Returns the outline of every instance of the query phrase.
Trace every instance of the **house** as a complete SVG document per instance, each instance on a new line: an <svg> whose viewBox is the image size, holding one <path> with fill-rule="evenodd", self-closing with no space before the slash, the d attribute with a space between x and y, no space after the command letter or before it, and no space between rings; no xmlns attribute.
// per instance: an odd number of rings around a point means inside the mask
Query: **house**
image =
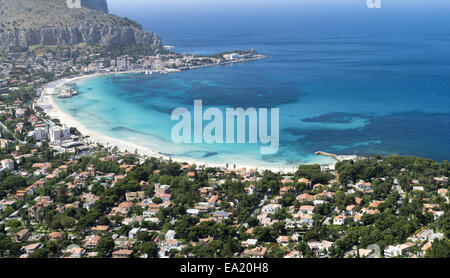
<svg viewBox="0 0 450 278"><path fill-rule="evenodd" d="M256 246L258 242L258 240L256 239L247 239L246 241L242 241L241 243L241 247L242 246L246 248L252 246Z"/></svg>
<svg viewBox="0 0 450 278"><path fill-rule="evenodd" d="M407 242L398 246L400 249L403 255L404 254L405 254L412 249L415 245L415 244L411 242Z"/></svg>
<svg viewBox="0 0 450 278"><path fill-rule="evenodd" d="M300 218L298 219L297 219L295 223L298 228L302 228L304 226L308 227L312 227L314 223L313 216L312 214L299 214L293 216Z"/></svg>
<svg viewBox="0 0 450 278"><path fill-rule="evenodd" d="M430 211L433 215L434 220L438 220L436 219L438 218L443 215L444 215L445 212L444 211L440 211L430 210Z"/></svg>
<svg viewBox="0 0 450 278"><path fill-rule="evenodd" d="M343 215L338 215L340 216L335 216L333 219L333 224L336 225L344 225L345 223L345 221L347 217Z"/></svg>
<svg viewBox="0 0 450 278"><path fill-rule="evenodd" d="M199 189L200 192L200 196L203 198L209 198L214 194L214 190L213 187L203 187Z"/></svg>
<svg viewBox="0 0 450 278"><path fill-rule="evenodd" d="M21 248L21 251L26 253L27 254L31 254L42 246L42 244L40 243L36 243L28 245L27 245Z"/></svg>
<svg viewBox="0 0 450 278"><path fill-rule="evenodd" d="M284 184L294 183L295 182L291 179L289 178L285 178L281 180L281 183ZM283 194L288 192L290 187L285 187L281 188L284 189L280 191L280 194Z"/></svg>
<svg viewBox="0 0 450 278"><path fill-rule="evenodd" d="M354 216L352 215L356 212L354 211L355 205L347 205L345 209L345 213L349 216Z"/></svg>
<svg viewBox="0 0 450 278"><path fill-rule="evenodd" d="M9 141L11 140L1 138L0 141L0 149L8 148L8 147L12 145L12 141Z"/></svg>
<svg viewBox="0 0 450 278"><path fill-rule="evenodd" d="M254 248L252 249L248 249L244 250L243 255L243 257L252 258L264 258L266 254L268 248L259 246L259 247Z"/></svg>
<svg viewBox="0 0 450 278"><path fill-rule="evenodd" d="M98 243L101 238L100 236L96 235L89 235L83 240L84 244L84 247L87 248L93 248L97 247Z"/></svg>
<svg viewBox="0 0 450 278"><path fill-rule="evenodd" d="M119 204L118 207L112 208L113 212L123 215L129 214L128 213L133 205L131 202L123 202Z"/></svg>
<svg viewBox="0 0 450 278"><path fill-rule="evenodd" d="M170 256L168 255L168 251L170 251L165 248L160 248L158 251L158 258L170 258Z"/></svg>
<svg viewBox="0 0 450 278"><path fill-rule="evenodd" d="M49 238L50 240L59 241L63 240L63 238L64 238L62 233L58 232L53 232L49 234Z"/></svg>
<svg viewBox="0 0 450 278"><path fill-rule="evenodd" d="M331 247L333 246L333 242L322 240L324 241L318 242L309 242L307 243L310 249L318 255L319 255L323 256L329 252Z"/></svg>
<svg viewBox="0 0 450 278"><path fill-rule="evenodd" d="M134 250L123 249L112 252L112 257L115 258L131 258L133 251Z"/></svg>
<svg viewBox="0 0 450 278"><path fill-rule="evenodd" d="M145 181L140 181L140 186L143 187L149 187L149 183Z"/></svg>
<svg viewBox="0 0 450 278"><path fill-rule="evenodd" d="M369 208L378 208L380 204L384 203L384 201L373 200L369 205Z"/></svg>
<svg viewBox="0 0 450 278"><path fill-rule="evenodd" d="M74 258L81 258L85 256L86 254L86 250L83 248L77 247L70 249L71 256L69 257Z"/></svg>
<svg viewBox="0 0 450 278"><path fill-rule="evenodd" d="M209 203L205 202L202 202L198 203L195 207L195 209L199 210L200 212L205 213L210 211L210 208Z"/></svg>
<svg viewBox="0 0 450 278"><path fill-rule="evenodd" d="M434 233L432 229L425 229L421 231L415 236L421 241L429 241L431 242L435 240L435 239L442 240L444 236L444 234L440 233Z"/></svg>
<svg viewBox="0 0 450 278"><path fill-rule="evenodd" d="M374 250L370 249L358 249L358 253L360 258L365 258L369 256L372 252Z"/></svg>
<svg viewBox="0 0 450 278"><path fill-rule="evenodd" d="M365 182L364 180L360 180L359 182L354 185L355 188L361 191L366 191L371 189L371 183L369 182Z"/></svg>
<svg viewBox="0 0 450 278"><path fill-rule="evenodd" d="M361 205L362 201L363 201L363 199L359 197L355 197L355 202L357 205Z"/></svg>
<svg viewBox="0 0 450 278"><path fill-rule="evenodd" d="M299 180L298 178L298 183L303 183L307 185L309 185L310 181L306 178L300 178Z"/></svg>
<svg viewBox="0 0 450 278"><path fill-rule="evenodd" d="M165 235L165 239L171 239L169 240L175 239L176 232L173 230L168 230Z"/></svg>
<svg viewBox="0 0 450 278"><path fill-rule="evenodd" d="M290 239L290 237L288 236L280 236L282 235L278 236L277 241L279 244L286 245L289 243Z"/></svg>
<svg viewBox="0 0 450 278"><path fill-rule="evenodd" d="M188 209L187 208L186 213L193 216L198 216L198 215L200 212L200 210L196 209Z"/></svg>
<svg viewBox="0 0 450 278"><path fill-rule="evenodd" d="M134 243L126 237L121 236L114 241L115 245L118 250L123 249L127 249L129 250L133 248Z"/></svg>
<svg viewBox="0 0 450 278"><path fill-rule="evenodd" d="M169 185L165 185L155 184L155 186L154 193L155 197L161 197L161 195L165 194L169 194L170 192L170 187Z"/></svg>
<svg viewBox="0 0 450 278"><path fill-rule="evenodd" d="M209 206L212 208L216 206L217 206L218 202L218 197L219 196L215 195L211 197L208 201Z"/></svg>
<svg viewBox="0 0 450 278"><path fill-rule="evenodd" d="M27 111L23 110L25 109L19 108L15 110L15 114L16 118L24 118L25 116L25 112Z"/></svg>
<svg viewBox="0 0 450 278"><path fill-rule="evenodd" d="M281 210L282 206L283 205L277 204L267 204L269 205L265 205L262 209L262 213L267 214L273 214Z"/></svg>
<svg viewBox="0 0 450 278"><path fill-rule="evenodd" d="M166 239L161 243L161 247L166 249L169 250L173 249L180 250L181 250L182 245L181 244L177 239Z"/></svg>
<svg viewBox="0 0 450 278"><path fill-rule="evenodd" d="M292 259L297 258L301 258L303 257L300 252L295 250L296 251L293 251L289 253L288 253L283 257L285 258Z"/></svg>
<svg viewBox="0 0 450 278"><path fill-rule="evenodd" d="M442 188L438 189L438 194L443 197L445 197L447 195L448 191L446 188Z"/></svg>
<svg viewBox="0 0 450 278"><path fill-rule="evenodd" d="M314 206L306 205L302 206L300 206L299 211L300 214L313 214L313 212L315 208Z"/></svg>
<svg viewBox="0 0 450 278"><path fill-rule="evenodd" d="M327 203L327 201L323 200L314 200L313 202L314 206L317 206Z"/></svg>
<svg viewBox="0 0 450 278"><path fill-rule="evenodd" d="M5 210L8 206L12 206L17 202L14 200L1 200L0 203L0 213L4 211L4 208Z"/></svg>
<svg viewBox="0 0 450 278"><path fill-rule="evenodd" d="M432 244L431 242L428 242L420 249L425 253L430 249Z"/></svg>
<svg viewBox="0 0 450 278"><path fill-rule="evenodd" d="M169 202L171 199L172 195L170 194L160 194L159 197L164 202Z"/></svg>
<svg viewBox="0 0 450 278"><path fill-rule="evenodd" d="M131 239L136 239L137 237L137 235L140 230L140 228L134 228L130 230L128 236Z"/></svg>
<svg viewBox="0 0 450 278"><path fill-rule="evenodd" d="M302 194L298 196L297 197L296 199L300 202L300 203L310 201L308 202L312 202L314 200L314 196L304 193L306 194Z"/></svg>
<svg viewBox="0 0 450 278"><path fill-rule="evenodd" d="M278 222L278 220L272 219L266 214L259 214L257 217L261 225L266 227L268 226L272 226L273 224Z"/></svg>
<svg viewBox="0 0 450 278"><path fill-rule="evenodd" d="M128 202L141 201L145 199L145 193L144 191L141 191L137 192L129 192L125 193L126 197L126 201Z"/></svg>
<svg viewBox="0 0 450 278"><path fill-rule="evenodd" d="M255 184L254 186L253 184L245 188L244 189L248 195L250 195L254 194L255 188Z"/></svg>
<svg viewBox="0 0 450 278"><path fill-rule="evenodd" d="M313 190L320 189L322 188L323 190L324 186L324 185L320 183L315 184L313 186Z"/></svg>
<svg viewBox="0 0 450 278"><path fill-rule="evenodd" d="M1 167L0 172L3 172L9 170L14 170L14 161L11 159L3 159L5 160L1 160Z"/></svg>
<svg viewBox="0 0 450 278"><path fill-rule="evenodd" d="M363 210L362 208L362 213L364 214L368 214L372 215L380 213L379 212L379 210L377 209L368 209L364 208Z"/></svg>
<svg viewBox="0 0 450 278"><path fill-rule="evenodd" d="M22 229L21 231L17 232L17 233L14 238L15 240L16 241L20 242L26 240L29 236L30 234L28 229Z"/></svg>
<svg viewBox="0 0 450 278"><path fill-rule="evenodd" d="M186 164L182 166L181 169L183 172L187 172L191 167L191 165L187 164Z"/></svg>
<svg viewBox="0 0 450 278"><path fill-rule="evenodd" d="M384 255L386 258L390 258L397 257L402 255L402 251L398 246L394 246L390 245L384 249Z"/></svg>
<svg viewBox="0 0 450 278"><path fill-rule="evenodd" d="M109 226L103 225L98 225L100 226L96 226L91 228L91 232L93 232L93 233L98 235L102 235L107 233L109 229Z"/></svg>
<svg viewBox="0 0 450 278"><path fill-rule="evenodd" d="M213 217L216 221L220 221L224 220L229 219L229 218L231 214L232 213L221 211L216 211L213 216Z"/></svg>
<svg viewBox="0 0 450 278"><path fill-rule="evenodd" d="M439 183L444 183L448 182L448 177L443 176L441 177L436 177L433 179Z"/></svg>
<svg viewBox="0 0 450 278"><path fill-rule="evenodd" d="M150 218L154 216L158 213L159 209L159 205L158 205L156 210L154 209L143 211L143 218L145 219Z"/></svg>

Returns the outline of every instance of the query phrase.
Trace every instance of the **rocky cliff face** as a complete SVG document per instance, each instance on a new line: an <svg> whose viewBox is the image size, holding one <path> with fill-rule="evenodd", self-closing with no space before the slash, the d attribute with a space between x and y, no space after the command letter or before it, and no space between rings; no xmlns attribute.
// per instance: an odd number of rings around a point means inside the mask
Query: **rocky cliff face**
<svg viewBox="0 0 450 278"><path fill-rule="evenodd" d="M108 13L108 5L106 0L68 0L66 1L70 1L66 3L69 5L71 5L71 3L75 3L72 1L80 1L80 5L83 7L90 9L101 11L105 13Z"/></svg>
<svg viewBox="0 0 450 278"><path fill-rule="evenodd" d="M161 39L157 34L143 30L141 25L129 19L105 13L108 9L106 0L79 0L82 8L70 8L66 0L0 0L0 50L6 50L10 47L18 46L25 47L36 45L72 45L81 43L98 44L105 46L123 46L136 44L148 46L155 53L161 51L163 46Z"/></svg>
<svg viewBox="0 0 450 278"><path fill-rule="evenodd" d="M150 46L156 53L161 50L163 46L161 38L157 34L150 32L131 26L124 27L116 26L107 26L94 24L96 25L82 25L73 27L55 28L42 28L26 30L20 30L0 33L0 49L7 49L12 46L28 47L34 45L73 45L81 43L98 44L105 46L123 46L133 44L137 44Z"/></svg>

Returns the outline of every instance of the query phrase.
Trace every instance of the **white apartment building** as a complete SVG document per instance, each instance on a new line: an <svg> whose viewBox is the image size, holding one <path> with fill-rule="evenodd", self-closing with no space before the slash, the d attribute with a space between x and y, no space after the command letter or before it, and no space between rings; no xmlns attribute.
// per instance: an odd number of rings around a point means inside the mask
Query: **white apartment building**
<svg viewBox="0 0 450 278"><path fill-rule="evenodd" d="M267 204L269 205L265 205L262 209L262 213L265 214L272 214L278 212L281 208L282 206L279 204Z"/></svg>
<svg viewBox="0 0 450 278"><path fill-rule="evenodd" d="M1 172L9 170L14 170L14 161L10 159L5 159L1 161L1 167L2 167L0 171Z"/></svg>
<svg viewBox="0 0 450 278"><path fill-rule="evenodd" d="M24 118L25 116L25 110L20 108L19 108L15 110L15 114L16 118Z"/></svg>
<svg viewBox="0 0 450 278"><path fill-rule="evenodd" d="M48 135L46 129L42 127L39 127L34 130L34 138L36 141L40 141L48 139Z"/></svg>
<svg viewBox="0 0 450 278"><path fill-rule="evenodd" d="M59 127L55 126L51 128L49 132L50 141L53 142L61 142L70 139L70 130L67 126L61 127Z"/></svg>
<svg viewBox="0 0 450 278"><path fill-rule="evenodd" d="M390 258L400 256L402 255L402 250L397 246L389 246L384 249L384 255L386 258Z"/></svg>

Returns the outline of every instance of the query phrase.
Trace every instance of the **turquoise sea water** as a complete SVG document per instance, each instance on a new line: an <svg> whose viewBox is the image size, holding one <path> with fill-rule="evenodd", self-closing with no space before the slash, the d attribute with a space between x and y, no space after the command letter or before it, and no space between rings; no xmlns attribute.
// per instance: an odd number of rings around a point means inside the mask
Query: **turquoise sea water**
<svg viewBox="0 0 450 278"><path fill-rule="evenodd" d="M328 158L314 156L314 152L319 150L342 154L388 154L415 155L446 161L450 154L450 21L441 8L424 27L422 17L410 18L416 14L384 11L379 18L374 16L369 26L366 10L347 11L327 16L324 12L302 17L288 9L268 18L266 14L252 14L246 17L216 16L216 26L205 26L206 19L189 17L186 22L163 21L162 17L148 18L137 12L131 17L140 21L146 29L158 31L167 44L176 46L176 52L213 53L226 50L254 48L268 59L226 66L199 69L165 75L116 75L85 79L74 84L81 95L72 98L56 100L62 109L73 115L87 127L110 136L156 149L162 153L174 157L200 160L211 163L252 164L264 166L293 165L301 163L330 163ZM276 155L259 155L259 146L248 144L202 144L174 145L170 138L171 129L176 122L170 120L171 111L177 107L191 108L195 99L202 99L204 106L227 107L278 107L280 111L280 149ZM353 25L353 21L364 24ZM301 10L303 16L308 12Z"/></svg>

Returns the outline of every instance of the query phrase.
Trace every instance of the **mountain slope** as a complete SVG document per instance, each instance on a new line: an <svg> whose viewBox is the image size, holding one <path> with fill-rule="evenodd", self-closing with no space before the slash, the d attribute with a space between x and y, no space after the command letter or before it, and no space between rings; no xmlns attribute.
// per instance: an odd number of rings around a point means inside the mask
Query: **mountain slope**
<svg viewBox="0 0 450 278"><path fill-rule="evenodd" d="M12 46L27 47L33 45L71 45L80 43L99 44L106 46L121 46L133 44L141 44L149 46L156 52L162 49L162 41L157 34L143 30L141 25L131 20L84 7L80 9L71 9L67 7L66 0L0 0L0 49L4 50Z"/></svg>

